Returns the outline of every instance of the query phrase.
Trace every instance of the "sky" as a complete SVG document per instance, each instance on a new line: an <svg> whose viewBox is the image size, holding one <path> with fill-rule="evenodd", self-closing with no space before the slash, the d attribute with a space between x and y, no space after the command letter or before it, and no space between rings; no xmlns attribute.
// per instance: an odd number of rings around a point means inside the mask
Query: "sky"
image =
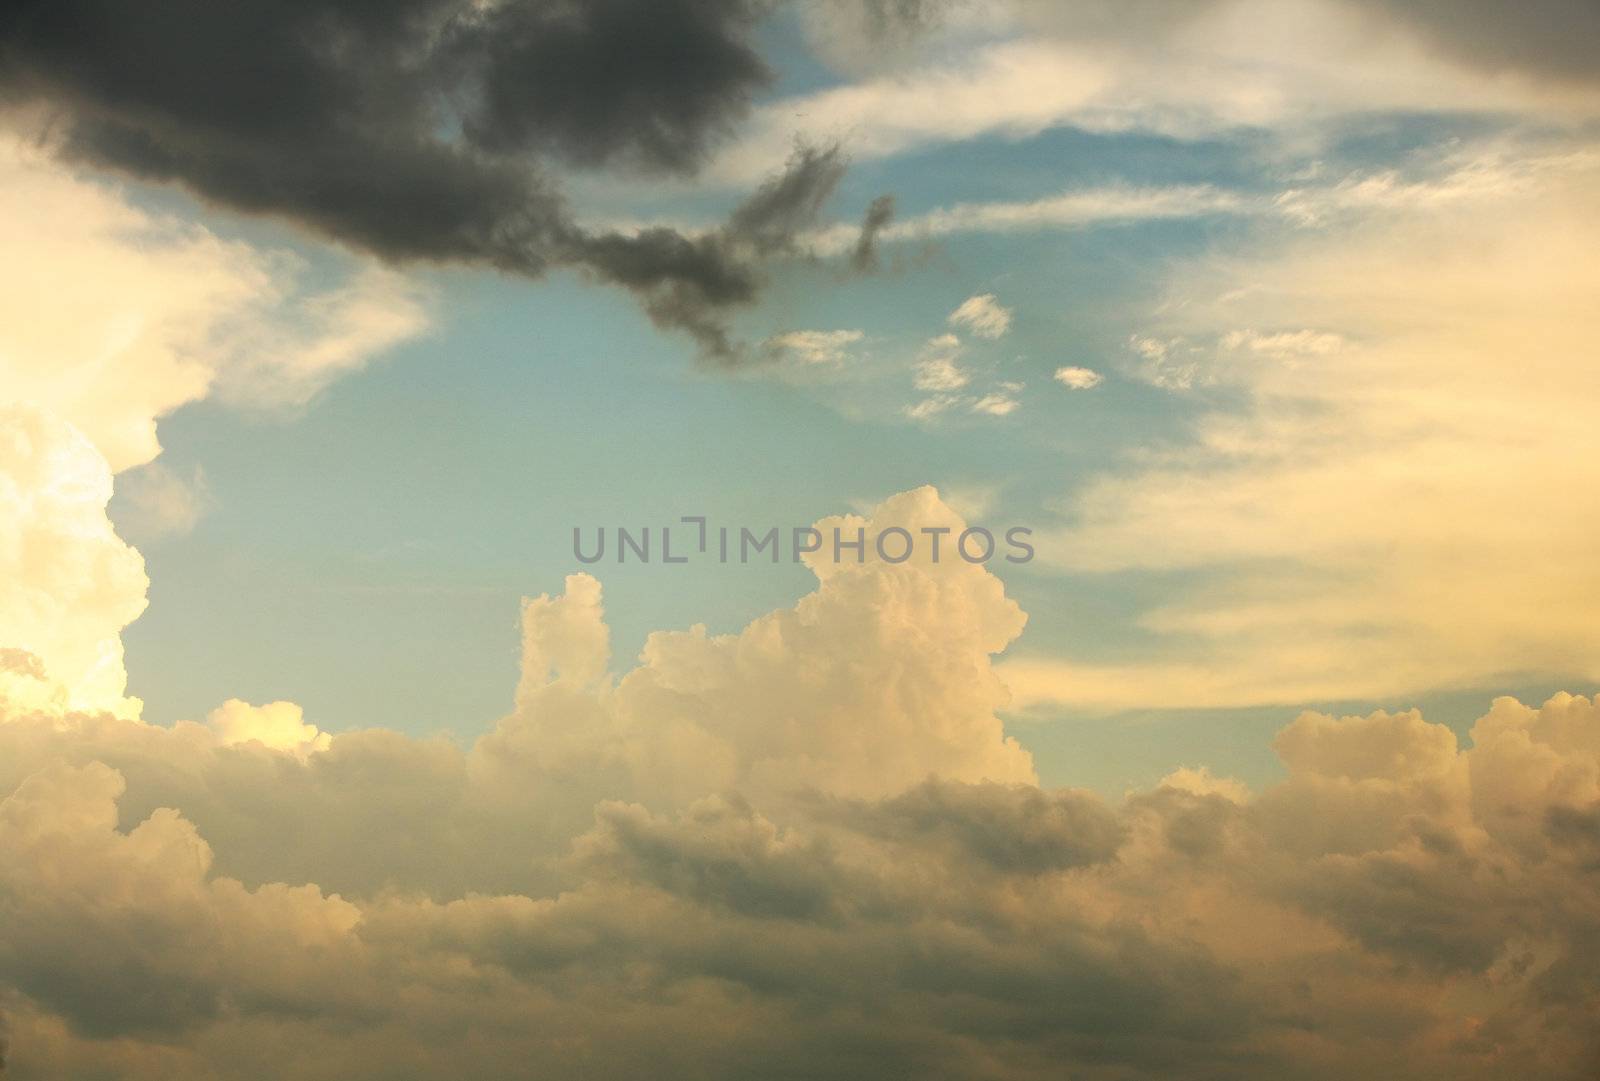
<svg viewBox="0 0 1600 1081"><path fill-rule="evenodd" d="M1600 436L1600 259L1600 12L1583 0L1516 5L1384 1L676 0L160 3L146 11L77 1L12 5L0 26L0 880L0 1075L20 1078L497 1076L1348 1077L1378 1068L1421 1078L1588 1077L1600 1060L1600 991L1582 962L1600 940L1600 621ZM792 554L795 528L989 530L1002 541L988 562ZM779 559L618 560L617 528L691 538L689 517L781 537ZM1004 559L1019 527L1033 556Z"/></svg>

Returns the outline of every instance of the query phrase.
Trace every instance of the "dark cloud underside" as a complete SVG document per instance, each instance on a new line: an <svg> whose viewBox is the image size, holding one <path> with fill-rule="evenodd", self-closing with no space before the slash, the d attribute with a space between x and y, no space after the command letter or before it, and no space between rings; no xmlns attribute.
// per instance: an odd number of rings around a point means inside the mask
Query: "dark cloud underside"
<svg viewBox="0 0 1600 1081"><path fill-rule="evenodd" d="M709 354L733 356L725 313L758 293L763 259L788 252L838 178L836 153L801 151L783 178L760 190L723 230L694 238L669 229L595 235L577 224L540 163L652 173L692 173L715 142L730 131L770 73L749 39L763 6L746 0L512 0L494 5L451 0L251 0L223 5L196 0L133 5L106 0L24 1L0 13L0 93L10 105L44 105L58 149L73 160L187 188L229 208L284 217L390 260L463 261L530 275L567 265L636 291L658 325L690 331Z"/></svg>

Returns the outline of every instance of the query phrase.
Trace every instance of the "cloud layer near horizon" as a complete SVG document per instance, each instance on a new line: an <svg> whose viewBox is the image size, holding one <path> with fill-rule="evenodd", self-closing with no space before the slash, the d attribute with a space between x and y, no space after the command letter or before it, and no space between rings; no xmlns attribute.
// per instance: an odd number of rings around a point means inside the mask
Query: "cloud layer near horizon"
<svg viewBox="0 0 1600 1081"><path fill-rule="evenodd" d="M1585 963L1600 942L1600 706L1561 694L1537 710L1503 698L1473 727L1471 748L1415 713L1300 717L1275 742L1289 776L1261 793L1190 767L1120 801L1037 785L1028 754L1002 731L992 657L1020 632L1023 615L982 566L817 563L817 591L725 638L694 630L653 635L636 665L612 675L599 584L586 574L525 605L517 708L468 748L379 729L322 736L290 705L229 703L205 721L162 728L115 717L0 704L0 990L15 1077L583 1077L884 1076L885 1065L930 1077L1307 1077L1398 1071L1415 1078L1577 1077L1596 1062L1596 994ZM960 523L928 488L889 499L868 527ZM14 690L41 675L13 655L4 685Z"/></svg>

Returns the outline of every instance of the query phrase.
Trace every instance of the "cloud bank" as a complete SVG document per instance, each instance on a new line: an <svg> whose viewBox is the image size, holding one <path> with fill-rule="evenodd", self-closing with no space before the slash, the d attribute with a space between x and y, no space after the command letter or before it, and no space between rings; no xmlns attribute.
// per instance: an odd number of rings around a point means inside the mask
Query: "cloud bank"
<svg viewBox="0 0 1600 1081"><path fill-rule="evenodd" d="M1030 759L997 718L1007 696L992 661L1020 633L1025 617L986 568L961 562L888 564L815 563L816 591L726 637L696 629L652 635L634 666L613 669L599 583L585 574L524 605L522 671L514 710L468 748L378 729L323 736L290 704L227 703L206 722L160 727L8 697L0 724L0 989L14 1077L456 1077L460 1076L883 1077L886 1068L946 1078L1344 1077L1389 1071L1417 1078L1575 1077L1600 1061L1594 1020L1600 1004L1586 961L1600 942L1600 705L1562 694L1536 709L1502 698L1473 728L1470 748L1415 713L1298 717L1275 742L1288 776L1260 793L1192 767L1120 800L1037 785ZM930 488L820 527L961 525ZM12 655L8 687L43 676Z"/></svg>

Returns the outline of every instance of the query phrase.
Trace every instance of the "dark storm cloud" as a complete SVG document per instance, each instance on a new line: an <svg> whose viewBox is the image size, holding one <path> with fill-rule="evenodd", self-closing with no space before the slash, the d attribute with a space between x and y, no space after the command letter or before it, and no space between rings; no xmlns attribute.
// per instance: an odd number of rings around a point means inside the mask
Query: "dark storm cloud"
<svg viewBox="0 0 1600 1081"><path fill-rule="evenodd" d="M760 289L763 259L789 253L839 178L840 162L834 151L798 151L787 172L757 192L723 229L698 237L659 227L631 235L580 228L540 163L678 174L694 171L714 142L731 130L770 73L748 38L765 5L747 0L513 0L491 5L462 0L249 0L224 5L195 0L133 5L107 0L23 1L0 13L0 98L12 106L44 106L52 142L68 159L150 180L175 182L227 208L284 217L387 259L475 263L530 276L564 265L634 290L657 325L691 332L708 353L725 359L737 351L724 324L729 308L752 302Z"/></svg>
<svg viewBox="0 0 1600 1081"><path fill-rule="evenodd" d="M649 167L687 171L697 166L709 137L725 133L743 109L745 93L768 78L767 67L744 39L760 6L747 0L586 0L582 2L509 2L463 24L455 45L480 88L479 108L468 117L467 132L479 146L512 151L533 147L551 150L576 163L596 166L630 159Z"/></svg>

